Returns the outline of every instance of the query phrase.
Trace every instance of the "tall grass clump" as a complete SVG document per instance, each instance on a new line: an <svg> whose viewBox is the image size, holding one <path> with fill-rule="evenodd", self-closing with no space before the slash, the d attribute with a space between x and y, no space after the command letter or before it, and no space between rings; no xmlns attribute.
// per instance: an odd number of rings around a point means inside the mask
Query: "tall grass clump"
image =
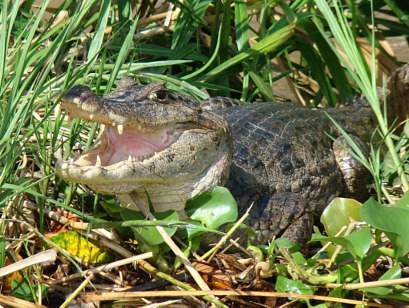
<svg viewBox="0 0 409 308"><path fill-rule="evenodd" d="M376 79L377 73L377 65L375 55L375 29L374 21L373 8L371 5L372 27L372 33L370 37L372 50L369 67L356 40L356 36L342 9L342 3L338 0L327 1L325 0L314 0L314 1L328 25L332 36L327 34L319 17L314 17L313 19L316 25L334 51L340 61L346 69L350 78L355 82L358 88L366 98L376 117L379 127L379 131L401 181L404 191L409 191L409 182L404 170L402 162L398 154L393 140L391 134L391 129L388 125L387 118L384 113L387 112L387 107L383 109L383 105L378 94ZM376 182L377 193L379 197L381 189L379 170L379 153L372 148L371 156L367 159L366 155L346 132L338 125L334 122L347 140L351 147L357 158L372 174Z"/></svg>

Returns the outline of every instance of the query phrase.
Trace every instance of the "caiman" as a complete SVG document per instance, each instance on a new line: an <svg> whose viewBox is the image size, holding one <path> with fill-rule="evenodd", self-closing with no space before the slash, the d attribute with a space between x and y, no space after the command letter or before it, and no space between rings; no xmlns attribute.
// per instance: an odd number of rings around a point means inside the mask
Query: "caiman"
<svg viewBox="0 0 409 308"><path fill-rule="evenodd" d="M68 161L57 160L57 172L66 180L85 184L98 192L117 195L124 206L132 205L136 201L130 199L129 194L138 196L137 201L147 207L149 197L156 212L171 210L182 211L187 200L218 185L226 185L237 200L241 213L254 203L248 223L256 229L258 242L266 242L274 236L284 236L297 241L306 241L310 236L314 217L320 214L325 207L336 196L358 196L365 192L369 174L352 156L330 118L338 123L362 145L368 142L376 127L376 121L368 105L364 103L355 103L338 108L318 109L309 109L293 103L258 102L249 104L238 104L233 100L222 98L212 98L200 103L192 98L169 90L162 84L135 85L129 78L120 81L115 91L101 97L93 93L87 86L77 85L70 89L62 99L61 106L72 117L100 123L103 127L94 147L76 158ZM408 114L408 65L393 74L390 89L388 108L390 117L399 115L401 119Z"/></svg>

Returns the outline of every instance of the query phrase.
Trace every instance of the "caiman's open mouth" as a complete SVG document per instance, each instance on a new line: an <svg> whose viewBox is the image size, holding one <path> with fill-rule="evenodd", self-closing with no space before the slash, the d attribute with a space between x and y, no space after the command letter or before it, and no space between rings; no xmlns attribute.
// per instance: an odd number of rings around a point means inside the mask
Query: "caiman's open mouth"
<svg viewBox="0 0 409 308"><path fill-rule="evenodd" d="M95 143L95 146L75 159L73 163L79 167L86 166L110 166L126 160L131 161L141 161L163 150L176 141L181 132L175 127L158 127L154 128L130 126L115 126L104 125L100 134Z"/></svg>

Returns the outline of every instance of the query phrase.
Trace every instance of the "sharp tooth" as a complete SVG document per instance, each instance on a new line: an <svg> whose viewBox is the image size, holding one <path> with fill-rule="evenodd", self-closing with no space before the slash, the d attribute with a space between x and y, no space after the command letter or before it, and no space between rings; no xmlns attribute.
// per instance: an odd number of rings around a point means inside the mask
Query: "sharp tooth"
<svg viewBox="0 0 409 308"><path fill-rule="evenodd" d="M73 99L73 103L76 104L80 104L81 101L80 98L76 97Z"/></svg>
<svg viewBox="0 0 409 308"><path fill-rule="evenodd" d="M101 159L99 155L97 155L96 160L95 166L97 167L101 167L102 163L101 164Z"/></svg>
<svg viewBox="0 0 409 308"><path fill-rule="evenodd" d="M116 125L115 121L114 123L113 121L112 126L115 127Z"/></svg>
<svg viewBox="0 0 409 308"><path fill-rule="evenodd" d="M117 128L119 135L122 135L123 133L124 128L122 124L121 124L117 126Z"/></svg>
<svg viewBox="0 0 409 308"><path fill-rule="evenodd" d="M128 161L131 162L133 162L132 156L130 154L128 157Z"/></svg>
<svg viewBox="0 0 409 308"><path fill-rule="evenodd" d="M94 118L94 114L90 114L89 117L90 120L93 120Z"/></svg>
<svg viewBox="0 0 409 308"><path fill-rule="evenodd" d="M67 113L65 117L66 119L66 121L71 121L71 118L69 114Z"/></svg>

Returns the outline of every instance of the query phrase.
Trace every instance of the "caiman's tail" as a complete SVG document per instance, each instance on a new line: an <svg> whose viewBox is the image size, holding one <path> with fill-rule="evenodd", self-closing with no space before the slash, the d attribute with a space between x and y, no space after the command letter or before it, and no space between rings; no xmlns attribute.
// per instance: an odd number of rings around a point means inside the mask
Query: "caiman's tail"
<svg viewBox="0 0 409 308"><path fill-rule="evenodd" d="M389 92L387 98L387 110L389 125L392 125L394 127L398 127L399 132L403 127L402 123L408 119L409 119L409 63L400 68L395 71L391 76L388 85Z"/></svg>

